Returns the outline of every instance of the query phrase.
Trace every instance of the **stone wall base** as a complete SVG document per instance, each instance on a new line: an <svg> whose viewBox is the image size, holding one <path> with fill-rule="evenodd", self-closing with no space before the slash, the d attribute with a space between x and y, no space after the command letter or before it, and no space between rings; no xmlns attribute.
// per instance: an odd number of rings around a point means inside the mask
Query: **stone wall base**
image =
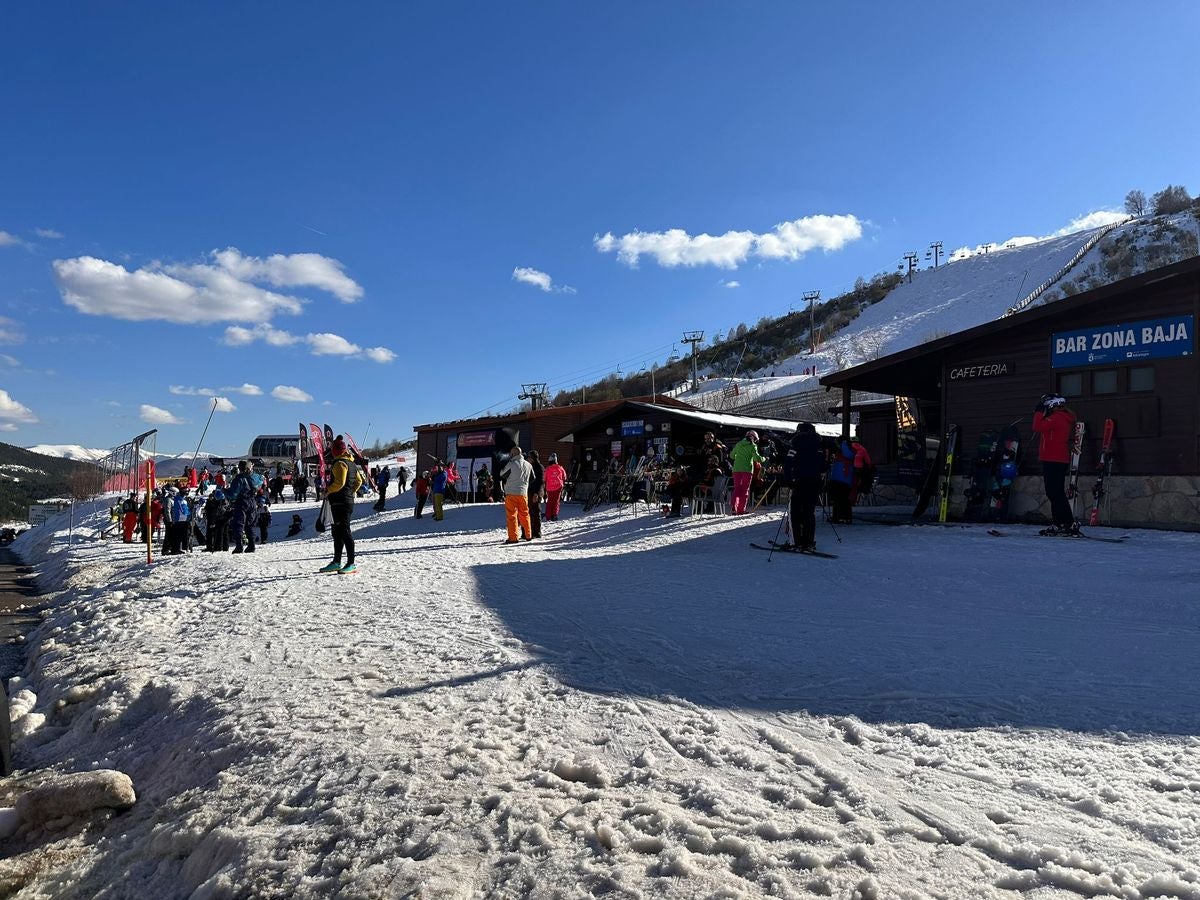
<svg viewBox="0 0 1200 900"><path fill-rule="evenodd" d="M1101 505L1100 524L1125 528L1132 527L1200 531L1200 476L1111 476L1105 479L1106 497ZM1049 504L1045 497L1042 479L1037 476L1020 476L1014 483L1010 497L1009 521L1033 523L1050 523ZM1087 522L1093 501L1092 490L1095 475L1088 473L1079 478L1080 493L1076 504L1077 516L1081 521ZM969 478L954 477L950 510L951 518L961 518L966 507L965 492Z"/></svg>

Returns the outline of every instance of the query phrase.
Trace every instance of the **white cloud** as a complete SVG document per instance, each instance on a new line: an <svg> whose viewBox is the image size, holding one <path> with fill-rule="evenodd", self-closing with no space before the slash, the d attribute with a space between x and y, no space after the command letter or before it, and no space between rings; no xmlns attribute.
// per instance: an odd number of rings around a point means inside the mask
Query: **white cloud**
<svg viewBox="0 0 1200 900"><path fill-rule="evenodd" d="M271 395L278 400L286 402L310 402L314 399L310 394L297 387L283 385L279 385L271 390Z"/></svg>
<svg viewBox="0 0 1200 900"><path fill-rule="evenodd" d="M153 263L132 271L117 263L89 256L54 261L53 269L63 301L84 313L128 320L160 320L181 324L220 322L268 323L277 313L299 314L305 304L301 299L261 287L260 282L279 287L309 287L327 291L346 303L362 297L362 288L344 273L342 262L316 254L274 255L268 258L244 257L235 247L211 253L213 262L178 264Z"/></svg>
<svg viewBox="0 0 1200 900"><path fill-rule="evenodd" d="M0 230L0 247L7 246L24 246L25 242L21 238L6 231Z"/></svg>
<svg viewBox="0 0 1200 900"><path fill-rule="evenodd" d="M188 386L170 385L168 389L171 394L185 396L197 396L212 397L216 395L216 391L210 388L197 388Z"/></svg>
<svg viewBox="0 0 1200 900"><path fill-rule="evenodd" d="M572 287L567 285L555 285L550 275L544 272L528 267L515 267L512 274L512 280L535 286L544 292L548 292L568 294L577 294L576 290Z"/></svg>
<svg viewBox="0 0 1200 900"><path fill-rule="evenodd" d="M12 423L32 424L38 422L36 415L28 408L10 396L6 390L0 389L0 420Z"/></svg>
<svg viewBox="0 0 1200 900"><path fill-rule="evenodd" d="M362 353L362 348L338 335L330 333L308 334L307 339L312 355L329 355L352 356Z"/></svg>
<svg viewBox="0 0 1200 900"><path fill-rule="evenodd" d="M146 424L159 425L172 425L183 424L183 420L178 418L168 410L148 404L141 404L139 409L140 417Z"/></svg>
<svg viewBox="0 0 1200 900"><path fill-rule="evenodd" d="M18 430L18 426L11 422L0 423L0 432L14 432Z"/></svg>
<svg viewBox="0 0 1200 900"><path fill-rule="evenodd" d="M378 363L384 364L392 362L396 358L396 354L388 348L382 347L367 348L364 353L367 358Z"/></svg>
<svg viewBox="0 0 1200 900"><path fill-rule="evenodd" d="M54 240L55 239L60 239L64 237L62 233L54 229L46 228L35 228L35 234L41 238Z"/></svg>
<svg viewBox="0 0 1200 900"><path fill-rule="evenodd" d="M736 289L741 287L740 282L736 280L729 280L720 282L721 285L727 288L732 289Z"/></svg>
<svg viewBox="0 0 1200 900"><path fill-rule="evenodd" d="M226 328L224 342L230 346L246 346L260 340L275 346L289 346L303 343L307 345L311 354L315 356L340 356L350 358L368 359L381 363L391 362L397 355L386 347L363 348L339 335L331 333L310 333L303 336L280 330L267 325L258 325L251 328L232 326Z"/></svg>
<svg viewBox="0 0 1200 900"><path fill-rule="evenodd" d="M23 343L26 338L21 328L20 324L11 319L4 317L0 317L0 344L14 344Z"/></svg>
<svg viewBox="0 0 1200 900"><path fill-rule="evenodd" d="M213 398L216 412L225 413L235 412L237 408L227 397L218 396Z"/></svg>
<svg viewBox="0 0 1200 900"><path fill-rule="evenodd" d="M313 287L327 291L346 303L355 302L363 296L363 288L345 274L341 261L313 253L277 254L264 258L243 256L236 248L231 247L221 251L214 251L213 255L219 266L242 281L264 281L277 287Z"/></svg>
<svg viewBox="0 0 1200 900"><path fill-rule="evenodd" d="M693 236L682 229L654 232L635 231L619 237L609 233L594 237L594 246L602 253L616 252L619 262L637 268L641 255L650 255L662 267L713 265L721 268L735 269L749 258L797 260L813 249L835 251L862 236L862 223L853 215L814 215L779 224L770 232L758 234L750 231L729 231L721 235L702 234Z"/></svg>
<svg viewBox="0 0 1200 900"><path fill-rule="evenodd" d="M246 396L260 396L264 393L259 386L249 383L244 383L240 386L234 387L222 387L220 390L224 392L234 392L242 394Z"/></svg>
<svg viewBox="0 0 1200 900"><path fill-rule="evenodd" d="M0 354L0 359L6 364L11 367L20 367L21 364L19 360L12 356L7 354Z"/></svg>
<svg viewBox="0 0 1200 900"><path fill-rule="evenodd" d="M64 302L86 314L136 321L161 320L179 324L200 324L225 321L266 322L279 312L299 314L304 306L299 299L265 290L210 266L199 265L158 267L154 264L131 272L120 265L88 256L55 261L52 268Z"/></svg>
<svg viewBox="0 0 1200 900"><path fill-rule="evenodd" d="M1075 217L1066 225L1044 236L1014 236L1003 242L987 242L974 247L962 246L953 251L949 257L949 261L955 261L986 252L991 252L1002 249L1009 249L1098 228L1125 220L1129 215L1119 211L1102 209Z"/></svg>

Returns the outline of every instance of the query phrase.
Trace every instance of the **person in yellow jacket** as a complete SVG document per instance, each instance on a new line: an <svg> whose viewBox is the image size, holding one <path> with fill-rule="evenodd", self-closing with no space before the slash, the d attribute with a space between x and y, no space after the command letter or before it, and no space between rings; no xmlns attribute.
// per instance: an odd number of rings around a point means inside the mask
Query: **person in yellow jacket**
<svg viewBox="0 0 1200 900"><path fill-rule="evenodd" d="M356 495L363 482L362 476L343 439L340 435L332 442L331 449L333 460L326 497L329 504L332 521L331 529L334 545L334 560L318 571L322 573L352 574L356 571L355 560L355 549L350 522ZM346 562L342 563L344 550Z"/></svg>

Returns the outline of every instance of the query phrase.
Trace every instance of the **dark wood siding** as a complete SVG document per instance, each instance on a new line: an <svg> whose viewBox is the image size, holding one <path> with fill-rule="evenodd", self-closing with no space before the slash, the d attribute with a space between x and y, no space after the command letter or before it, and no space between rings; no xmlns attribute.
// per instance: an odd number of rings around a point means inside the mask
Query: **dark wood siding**
<svg viewBox="0 0 1200 900"><path fill-rule="evenodd" d="M1111 417L1116 421L1116 472L1128 475L1196 474L1200 469L1196 450L1200 440L1200 365L1195 354L1185 358L1138 361L1129 365L1062 370L1051 369L1051 335L1056 332L1192 313L1200 323L1200 280L1195 277L1173 280L1160 287L1151 284L1093 307L1081 308L1061 317L1052 317L948 349L943 357L942 378L947 422L962 426L962 473L967 472L981 432L1017 421L1024 447L1022 473L1038 472L1036 438L1031 428L1033 407L1042 393L1057 391L1061 373L1083 372L1084 395L1070 398L1069 405L1088 427L1081 467L1089 472L1097 461L1104 420ZM955 381L948 380L951 368L988 363L1008 361L1013 373L1006 376ZM1091 372L1103 368L1118 369L1118 393L1097 396L1090 393ZM1155 391L1139 394L1128 390L1128 370L1137 365L1154 367Z"/></svg>

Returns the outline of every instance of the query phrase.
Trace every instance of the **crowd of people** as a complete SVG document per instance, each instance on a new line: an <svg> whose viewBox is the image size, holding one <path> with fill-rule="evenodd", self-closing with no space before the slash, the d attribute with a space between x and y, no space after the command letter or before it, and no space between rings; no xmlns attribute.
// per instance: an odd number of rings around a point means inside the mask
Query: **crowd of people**
<svg viewBox="0 0 1200 900"><path fill-rule="evenodd" d="M350 523L356 499L374 492L376 511L385 511L393 473L387 465L371 466L338 436L330 445L325 468L327 484L318 471L312 478L303 470L264 476L243 459L235 469L187 470L180 482L162 485L146 499L132 493L114 513L126 543L147 541L147 535L162 537L162 555L183 554L199 547L210 552L250 553L267 540L273 505L285 504L289 488L293 501L307 500L310 485L324 504L316 522L318 530L329 530L333 539L333 558L320 572L350 574L356 571L354 539ZM767 500L781 487L791 488L790 509L797 549L814 548L814 508L826 491L835 524L850 523L858 493L869 489L873 468L867 451L858 441L821 438L810 423L801 423L789 447L777 436L762 437L752 429L730 449L711 432L705 433L695 465L673 465L654 457L629 462L633 499L650 500L656 484L669 500L663 512L677 518L688 495L701 504L713 505L729 484L729 514L743 515L752 510L751 499ZM541 538L543 522L556 522L580 472L568 473L551 452L543 465L539 451L513 446L492 472L484 462L474 474L473 500L503 499L507 544ZM414 517L420 520L431 503L434 521L444 520L446 502L458 500L459 467L439 462L413 477ZM407 490L410 472L401 465L393 478L400 494ZM293 514L286 536L295 537L305 531L302 515ZM621 471L622 461L613 459L614 473Z"/></svg>

